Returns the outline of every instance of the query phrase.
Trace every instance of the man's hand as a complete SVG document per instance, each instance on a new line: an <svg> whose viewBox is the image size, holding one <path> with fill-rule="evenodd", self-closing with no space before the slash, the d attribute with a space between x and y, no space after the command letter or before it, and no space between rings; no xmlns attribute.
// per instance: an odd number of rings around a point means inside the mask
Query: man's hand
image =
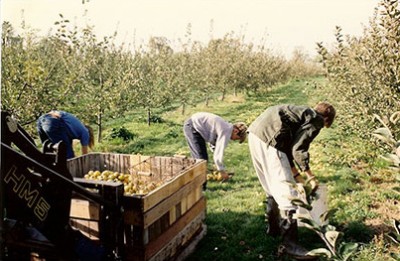
<svg viewBox="0 0 400 261"><path fill-rule="evenodd" d="M296 182L297 183L303 183L304 185L304 180L302 176L299 172L296 167L292 166L294 167L291 167L291 171Z"/></svg>
<svg viewBox="0 0 400 261"><path fill-rule="evenodd" d="M83 146L82 145L81 150L82 155L88 154L88 146Z"/></svg>
<svg viewBox="0 0 400 261"><path fill-rule="evenodd" d="M304 184L305 181L304 180L302 176L302 175L299 174L301 173L298 173L294 175L294 180L295 178L296 183L300 183Z"/></svg>

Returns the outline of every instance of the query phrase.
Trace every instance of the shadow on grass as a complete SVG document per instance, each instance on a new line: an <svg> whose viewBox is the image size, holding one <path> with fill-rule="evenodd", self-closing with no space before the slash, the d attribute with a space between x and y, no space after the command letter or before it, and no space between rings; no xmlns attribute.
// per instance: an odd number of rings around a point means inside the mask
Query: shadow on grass
<svg viewBox="0 0 400 261"><path fill-rule="evenodd" d="M241 213L231 211L228 209L223 209L222 212L214 213L208 213L205 222L207 226L207 234L198 244L195 251L187 260L193 261L208 260L233 260L237 261L266 260L270 261L285 260L293 260L286 256L278 256L277 250L281 242L281 238L274 238L266 234L265 229L264 215L251 215L245 212ZM316 248L323 247L323 243L315 233L303 227L299 227L299 242L305 247L310 250Z"/></svg>
<svg viewBox="0 0 400 261"><path fill-rule="evenodd" d="M370 243L373 239L374 235L374 231L377 227L373 228L375 227L368 226L361 221L353 221L349 223L342 229L342 230L344 234L344 240L347 241L363 243Z"/></svg>
<svg viewBox="0 0 400 261"><path fill-rule="evenodd" d="M277 260L276 253L279 244L279 240L266 236L264 228L264 217L260 216L250 215L247 213L239 213L224 209L223 212L215 213L208 213L205 222L207 226L207 234L198 244L195 251L187 260L237 260Z"/></svg>

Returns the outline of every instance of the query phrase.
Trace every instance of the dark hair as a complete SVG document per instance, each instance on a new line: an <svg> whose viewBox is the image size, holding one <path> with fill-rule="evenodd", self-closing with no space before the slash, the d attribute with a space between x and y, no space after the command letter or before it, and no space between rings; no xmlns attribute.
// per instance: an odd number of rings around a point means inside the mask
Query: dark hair
<svg viewBox="0 0 400 261"><path fill-rule="evenodd" d="M336 114L336 110L335 109L330 103L326 102L320 102L315 106L314 110L319 114L323 116L326 122L327 127L330 127L332 124L334 120Z"/></svg>
<svg viewBox="0 0 400 261"><path fill-rule="evenodd" d="M94 134L93 130L90 126L86 125L85 126L87 129L89 133L89 145L88 145L90 149L93 149L95 142L94 138Z"/></svg>

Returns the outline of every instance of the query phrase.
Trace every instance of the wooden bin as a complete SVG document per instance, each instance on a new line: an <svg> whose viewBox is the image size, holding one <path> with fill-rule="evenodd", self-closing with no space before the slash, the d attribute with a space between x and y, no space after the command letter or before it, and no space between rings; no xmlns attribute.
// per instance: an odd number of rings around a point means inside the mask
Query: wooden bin
<svg viewBox="0 0 400 261"><path fill-rule="evenodd" d="M206 202L202 188L206 178L206 161L180 157L155 157L136 155L101 153L92 153L68 160L67 165L73 177L80 178L91 170L109 170L124 173L142 173L150 180L163 181L162 185L145 195L136 195L130 196L124 195L123 199L124 217L124 254L125 260L149 260L154 261L159 260L182 259L192 251L197 243L206 234L206 227L204 223L206 212ZM98 238L99 232L99 207L89 201L72 199L71 208L71 224L93 239Z"/></svg>

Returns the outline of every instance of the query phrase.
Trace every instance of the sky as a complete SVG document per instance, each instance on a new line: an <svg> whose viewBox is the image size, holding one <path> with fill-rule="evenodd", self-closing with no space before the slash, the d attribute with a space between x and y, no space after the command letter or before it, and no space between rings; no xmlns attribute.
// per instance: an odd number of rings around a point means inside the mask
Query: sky
<svg viewBox="0 0 400 261"><path fill-rule="evenodd" d="M335 26L341 26L343 34L355 36L362 35L363 27L369 25L369 20L373 15L374 9L378 4L379 0L88 0L0 0L1 8L1 20L10 22L17 31L21 30L22 21L33 29L37 29L39 34L46 35L54 26L54 22L60 19L59 14L70 20L73 24L80 26L88 24L93 26L98 37L110 35L117 31L117 41L138 45L144 43L151 37L164 37L170 41L172 46L178 43L180 39L184 39L189 23L191 27L191 39L207 44L210 39L220 38L231 32L236 36L243 36L246 43L260 44L264 41L265 45L275 53L290 57L294 49L300 49L305 53L311 56L316 55L316 42L323 42L328 46L334 42L334 36Z"/></svg>

